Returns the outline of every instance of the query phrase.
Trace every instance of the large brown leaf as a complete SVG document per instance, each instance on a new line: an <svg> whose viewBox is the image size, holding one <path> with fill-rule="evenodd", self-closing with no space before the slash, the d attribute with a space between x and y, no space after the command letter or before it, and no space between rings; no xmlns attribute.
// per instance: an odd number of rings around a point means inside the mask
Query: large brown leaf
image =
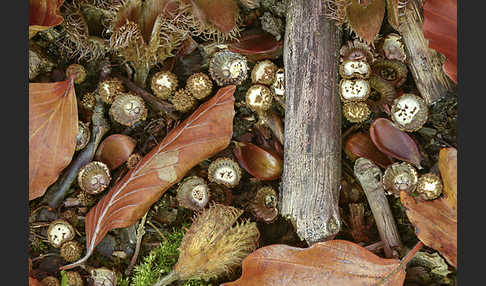
<svg viewBox="0 0 486 286"><path fill-rule="evenodd" d="M74 263L61 268L68 269L83 263L93 253L94 249L110 229L130 226L145 214L151 205L171 186L176 183L195 165L219 152L228 146L233 133L234 101L233 95L236 87L232 85L221 88L210 100L203 104L188 118L166 136L162 142L143 158L141 162L110 190L87 214L85 227L87 252L85 257Z"/></svg>
<svg viewBox="0 0 486 286"><path fill-rule="evenodd" d="M235 0L189 0L193 5L193 13L199 18L201 22L206 23L210 23L217 27L220 31L226 34L230 32L236 25L236 21L238 10L238 6Z"/></svg>
<svg viewBox="0 0 486 286"><path fill-rule="evenodd" d="M366 1L367 5L361 4L359 0L352 0L350 5L346 7L346 18L352 30L361 38L369 44L371 44L378 33L381 27L385 12L385 0L374 0Z"/></svg>
<svg viewBox="0 0 486 286"><path fill-rule="evenodd" d="M453 148L445 148L440 151L439 160L439 167L444 185L444 195L438 199L431 201L417 201L405 192L401 192L401 202L407 208L406 212L409 219L416 228L417 237L426 245L435 249L441 253L452 266L457 267L457 150Z"/></svg>
<svg viewBox="0 0 486 286"><path fill-rule="evenodd" d="M77 105L73 81L69 79L64 81L52 83L29 83L29 200L37 198L44 194L48 186L55 182L58 177L60 172L71 162L75 150L77 131L78 133L78 122Z"/></svg>
<svg viewBox="0 0 486 286"><path fill-rule="evenodd" d="M60 14L59 8L63 4L64 0L29 0L29 39L33 37L37 32L48 29L49 28L61 24L64 18Z"/></svg>
<svg viewBox="0 0 486 286"><path fill-rule="evenodd" d="M422 28L425 36L429 41L429 47L443 54L447 59L443 67L446 74L457 84L457 0L426 0L423 7L424 22Z"/></svg>
<svg viewBox="0 0 486 286"><path fill-rule="evenodd" d="M400 261L395 259L384 259L377 256L366 249L349 241L339 240L332 240L324 242L319 242L306 249L298 248L285 245L271 245L258 249L243 260L242 276L237 281L221 284L224 286L263 285L267 286L318 285L322 286L327 285L356 285L402 285L406 274L403 268L400 268Z"/></svg>

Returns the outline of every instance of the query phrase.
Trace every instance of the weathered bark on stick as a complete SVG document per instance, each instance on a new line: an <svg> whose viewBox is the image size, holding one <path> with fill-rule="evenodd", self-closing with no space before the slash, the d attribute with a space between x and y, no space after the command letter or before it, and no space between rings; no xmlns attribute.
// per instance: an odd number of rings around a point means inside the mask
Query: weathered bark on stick
<svg viewBox="0 0 486 286"><path fill-rule="evenodd" d="M400 33L403 39L407 55L408 66L418 89L425 101L430 105L434 103L444 96L449 91L453 90L454 84L447 76L442 68L443 62L442 56L434 50L429 47L429 42L424 36L422 29L423 19L421 11L423 0L410 0L404 10L404 14L400 20Z"/></svg>
<svg viewBox="0 0 486 286"><path fill-rule="evenodd" d="M309 244L333 238L338 233L341 224L338 207L339 187L341 172L341 112L338 94L338 51L341 45L341 32L336 25L324 16L324 0L295 0L289 2L284 48L284 55L286 90L286 102L284 156L284 169L282 177L282 188L279 199L280 213L285 217L290 218L296 229L298 236Z"/></svg>
<svg viewBox="0 0 486 286"><path fill-rule="evenodd" d="M382 181L382 173L379 167L369 160L365 158L358 158L355 163L354 170L355 175L359 181L366 196L374 217L381 240L384 242L384 251L386 257L393 257L393 250L401 250L402 245L396 224L387 199L386 199Z"/></svg>

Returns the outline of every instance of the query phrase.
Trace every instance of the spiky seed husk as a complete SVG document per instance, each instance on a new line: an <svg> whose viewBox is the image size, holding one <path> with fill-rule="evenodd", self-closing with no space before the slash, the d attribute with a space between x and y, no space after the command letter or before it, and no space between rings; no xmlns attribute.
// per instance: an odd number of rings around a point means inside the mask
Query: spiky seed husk
<svg viewBox="0 0 486 286"><path fill-rule="evenodd" d="M83 286L84 284L83 280L79 272L75 271L66 271L65 273L68 279L68 282L69 286Z"/></svg>
<svg viewBox="0 0 486 286"><path fill-rule="evenodd" d="M359 123L365 121L369 116L371 112L368 106L365 102L347 102L343 104L343 114L348 121L352 123Z"/></svg>
<svg viewBox="0 0 486 286"><path fill-rule="evenodd" d="M208 97L211 93L213 86L213 84L209 76L203 73L196 73L189 76L189 77L186 82L186 90L194 97L199 100L202 100Z"/></svg>
<svg viewBox="0 0 486 286"><path fill-rule="evenodd" d="M79 202L80 205L86 207L91 207L96 201L95 197L92 195L84 191L82 191L78 193L77 198Z"/></svg>
<svg viewBox="0 0 486 286"><path fill-rule="evenodd" d="M96 102L96 100L95 96L93 92L89 92L85 94L84 94L82 98L81 103L84 108L88 110L93 110Z"/></svg>
<svg viewBox="0 0 486 286"><path fill-rule="evenodd" d="M196 99L188 92L184 89L179 89L179 90L175 92L175 93L171 99L171 101L175 108L177 110L184 113L192 110L196 107L197 103Z"/></svg>
<svg viewBox="0 0 486 286"><path fill-rule="evenodd" d="M97 161L93 161L82 167L78 174L78 184L82 190L91 194L97 194L101 192L108 187L111 179L110 171L106 164Z"/></svg>
<svg viewBox="0 0 486 286"><path fill-rule="evenodd" d="M237 222L239 216L244 212L233 207L216 204L213 204L194 219L193 223L183 238L179 249L180 255L177 263L174 267L174 270L182 280L193 279L200 279L207 280L218 277L221 275L231 273L242 261L246 256L256 249L259 236L259 232L255 223L247 221Z"/></svg>
<svg viewBox="0 0 486 286"><path fill-rule="evenodd" d="M131 170L132 169L140 162L142 158L143 158L141 154L135 153L134 153L130 155L127 160L126 163L127 168Z"/></svg>
<svg viewBox="0 0 486 286"><path fill-rule="evenodd" d="M342 62L348 60L366 60L370 64L374 61L374 57L368 44L362 42L358 39L353 40L355 41L350 41L345 45L342 46L340 50L340 61Z"/></svg>
<svg viewBox="0 0 486 286"><path fill-rule="evenodd" d="M241 177L241 169L237 162L236 162L230 158L225 157L221 157L212 162L211 163L208 168L208 181L224 185L231 188L239 184Z"/></svg>
<svg viewBox="0 0 486 286"><path fill-rule="evenodd" d="M122 82L117 78L109 78L105 80L101 82L100 82L98 86L99 94L103 102L107 104L111 104L114 102L115 98L125 92L125 89Z"/></svg>
<svg viewBox="0 0 486 286"><path fill-rule="evenodd" d="M155 95L163 100L167 100L173 92L177 89L178 85L178 81L177 76L173 73L169 71L160 71L153 76L151 80L151 87Z"/></svg>
<svg viewBox="0 0 486 286"><path fill-rule="evenodd" d="M109 112L113 119L115 121L122 125L127 126L132 126L138 122L146 119L147 115L147 109L144 101L141 97L128 93L123 93L116 97L111 106Z"/></svg>

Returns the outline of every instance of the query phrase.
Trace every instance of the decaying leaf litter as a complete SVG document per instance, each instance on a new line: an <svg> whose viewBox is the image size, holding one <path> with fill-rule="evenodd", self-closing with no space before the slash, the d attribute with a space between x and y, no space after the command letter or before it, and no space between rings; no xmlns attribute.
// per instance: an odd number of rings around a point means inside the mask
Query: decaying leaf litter
<svg viewBox="0 0 486 286"><path fill-rule="evenodd" d="M337 234L315 243L299 231L302 221L288 221L279 214L283 196L282 171L292 167L292 161L284 161L289 131L283 129L293 118L284 115L294 107L292 88L284 86L297 68L284 65L288 45L299 40L291 22L299 3L275 0L207 1L203 0L83 1L33 0L29 2L29 106L30 208L29 285L256 285L323 285L323 280L344 285L454 285L457 262L457 183L456 104L456 34L443 30L442 20L455 30L457 16L455 0L438 7L436 1L310 1L301 6L321 9L318 17L309 16L309 23L330 22L338 27L340 43L335 51L336 83L340 109L331 111L341 118L341 143L339 197L334 206L339 210L338 222L333 221ZM415 59L426 55L425 67ZM365 264L369 267L365 276L359 274ZM323 267L340 272L322 272ZM328 35L323 29L316 37ZM425 69L430 74L422 79Z"/></svg>

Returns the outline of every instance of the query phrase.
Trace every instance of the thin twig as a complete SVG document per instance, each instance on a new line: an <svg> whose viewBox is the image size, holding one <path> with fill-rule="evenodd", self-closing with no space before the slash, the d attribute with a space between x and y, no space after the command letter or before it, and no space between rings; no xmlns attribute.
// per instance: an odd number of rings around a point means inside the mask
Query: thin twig
<svg viewBox="0 0 486 286"><path fill-rule="evenodd" d="M148 210L145 215L142 218L139 224L137 231L137 239L135 251L130 262L130 263L125 272L126 275L130 274L131 271L135 264L137 260L140 249L141 242L144 234L145 234L145 224L146 218L148 214Z"/></svg>
<svg viewBox="0 0 486 286"><path fill-rule="evenodd" d="M168 240L167 239L157 227L156 227L150 220L146 222L152 227L152 229L153 227L162 239L164 242Z"/></svg>

